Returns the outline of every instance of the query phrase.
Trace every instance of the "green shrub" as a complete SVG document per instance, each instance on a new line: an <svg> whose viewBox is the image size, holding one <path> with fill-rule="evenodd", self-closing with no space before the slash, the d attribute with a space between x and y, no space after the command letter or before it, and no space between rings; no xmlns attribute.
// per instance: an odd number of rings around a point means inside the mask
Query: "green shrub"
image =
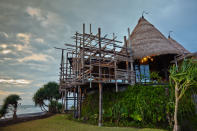
<svg viewBox="0 0 197 131"><path fill-rule="evenodd" d="M174 99L173 94L174 96L174 91L169 86L153 85L149 86L141 85L136 85L130 86L125 91L116 93L105 89L103 95L103 124L110 126L127 126L148 127L172 127L173 123ZM82 116L92 123L97 124L98 118L98 92L94 92L96 93L87 96L82 105ZM194 104L188 92L188 96L184 96L184 99L180 103L181 108L179 112L181 114L186 114L184 115L180 115L184 118L190 114L190 115L194 113Z"/></svg>
<svg viewBox="0 0 197 131"><path fill-rule="evenodd" d="M56 113L60 113L62 108L62 104L60 103L57 102L59 101L54 101L54 100L50 102L49 107L49 112Z"/></svg>

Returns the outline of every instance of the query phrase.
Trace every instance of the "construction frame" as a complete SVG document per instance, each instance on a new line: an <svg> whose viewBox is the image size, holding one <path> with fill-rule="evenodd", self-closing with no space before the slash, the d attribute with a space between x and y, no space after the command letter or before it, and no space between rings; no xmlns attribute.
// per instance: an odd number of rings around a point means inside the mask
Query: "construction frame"
<svg viewBox="0 0 197 131"><path fill-rule="evenodd" d="M88 34L85 30L85 24L83 24L83 32L81 33L76 32L72 38L76 43L72 44L65 43L65 48L55 48L61 50L60 78L60 86L59 90L62 95L62 101L64 109L62 110L68 110L68 100L72 100L74 101L73 105L74 115L75 118L81 118L81 104L85 96L89 89L98 89L99 95L99 115L98 126L102 126L102 108L103 88L103 84L109 84L114 91L119 92L119 86L126 86L135 84L135 73L133 67L133 63L131 47L129 45L130 40L128 39L124 35L124 43L115 39L118 38L113 34L112 38L107 38L107 35L101 36L101 28L98 28L97 34L93 34L91 24L90 25ZM73 92L73 97L71 98L68 97L68 92ZM130 33L129 28L128 31L128 37L129 39Z"/></svg>

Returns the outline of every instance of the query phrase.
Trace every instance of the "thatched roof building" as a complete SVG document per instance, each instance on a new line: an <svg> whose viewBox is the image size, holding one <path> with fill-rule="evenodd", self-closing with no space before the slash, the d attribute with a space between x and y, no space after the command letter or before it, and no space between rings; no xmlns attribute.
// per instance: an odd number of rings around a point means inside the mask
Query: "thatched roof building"
<svg viewBox="0 0 197 131"><path fill-rule="evenodd" d="M131 46L132 50L133 59L140 59L147 56L155 56L169 54L176 54L180 55L184 53L189 53L189 51L188 51L177 42L171 38L167 39L164 35L143 17L141 17L138 22L138 23L134 29L130 36L130 42L128 46L128 47Z"/></svg>
<svg viewBox="0 0 197 131"><path fill-rule="evenodd" d="M172 45L177 49L178 49L180 53L178 54L187 54L191 53L187 50L179 43L169 36L168 35L168 40L171 44Z"/></svg>
<svg viewBox="0 0 197 131"><path fill-rule="evenodd" d="M136 77L140 77L135 79L137 80L138 82L141 76L146 76L151 73L149 72L154 72L154 71L158 72L164 81L168 81L168 77L169 73L168 71L171 64L172 64L171 61L174 60L175 56L179 56L183 57L191 53L187 50L181 45L176 41L169 36L167 39L162 33L142 16L138 21L137 25L129 36L127 41L127 45L123 45L130 48L132 56L134 69L136 73ZM126 50L122 50L123 53Z"/></svg>

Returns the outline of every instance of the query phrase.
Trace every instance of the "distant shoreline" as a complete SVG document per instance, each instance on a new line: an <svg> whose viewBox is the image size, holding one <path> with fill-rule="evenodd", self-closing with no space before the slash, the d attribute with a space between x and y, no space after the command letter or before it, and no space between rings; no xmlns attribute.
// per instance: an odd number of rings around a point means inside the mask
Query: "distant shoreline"
<svg viewBox="0 0 197 131"><path fill-rule="evenodd" d="M12 118L8 118L2 119L0 121L0 125L1 127L10 125L19 123L27 121L41 119L46 118L53 115L52 113L44 112L39 112L37 113L30 113L17 115L17 119L13 120Z"/></svg>

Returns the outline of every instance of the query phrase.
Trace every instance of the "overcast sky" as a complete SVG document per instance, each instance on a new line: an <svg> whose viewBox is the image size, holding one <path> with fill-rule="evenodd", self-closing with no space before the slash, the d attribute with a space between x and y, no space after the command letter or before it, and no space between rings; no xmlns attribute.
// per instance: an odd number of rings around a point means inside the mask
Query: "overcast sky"
<svg viewBox="0 0 197 131"><path fill-rule="evenodd" d="M174 31L171 36L180 43L187 49L192 52L197 51L197 13L197 0L115 0L0 0L0 104L2 104L5 97L10 94L19 94L22 98L22 104L33 104L32 97L36 90L49 81L54 81L58 82L58 76L60 60L60 53L52 47L64 47L65 42L70 43L74 42L70 37L77 31L81 32L83 22L87 25L92 24L93 31L96 31L98 27L101 27L103 35L107 34L110 38L114 32L118 36L118 40L123 41L123 36L127 34L127 28L133 29L137 23L138 19L141 17L143 10L150 12L144 17L167 37L170 30Z"/></svg>

